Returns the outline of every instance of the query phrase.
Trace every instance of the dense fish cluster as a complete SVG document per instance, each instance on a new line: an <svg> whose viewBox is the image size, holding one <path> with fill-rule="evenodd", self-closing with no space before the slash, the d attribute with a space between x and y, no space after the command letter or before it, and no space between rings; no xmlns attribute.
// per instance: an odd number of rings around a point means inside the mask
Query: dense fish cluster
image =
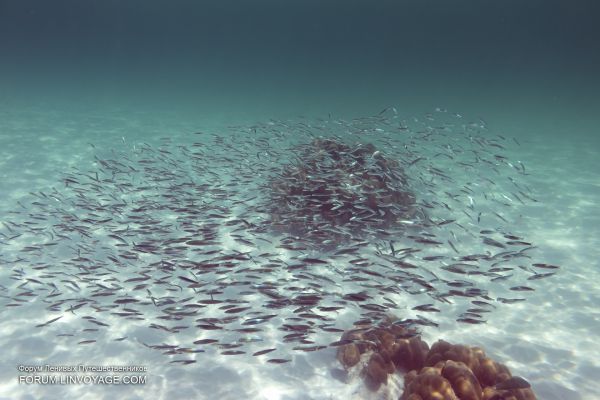
<svg viewBox="0 0 600 400"><path fill-rule="evenodd" d="M387 160L371 143L358 143L353 146L347 145L338 139L326 138L318 138L307 144L298 146L292 150L296 156L294 163L285 167L282 173L272 178L270 183L272 203L270 211L271 219L274 225L281 224L282 230L314 241L315 245L338 245L354 237L359 237L368 229L384 229L393 226L399 219L410 220L417 209L414 206L415 198L407 186L407 180L397 160Z"/></svg>
<svg viewBox="0 0 600 400"><path fill-rule="evenodd" d="M439 109L421 119L403 119L391 108L375 116L346 120L338 119L275 121L213 133L199 132L180 142L164 137L157 145L141 142L112 149L99 149L92 165L65 171L63 178L52 187L30 192L3 218L0 232L2 273L11 275L1 297L4 308L43 304L48 312L31 322L38 329L53 329L64 339L80 345L130 340L166 353L174 363L193 364L203 353L254 356L276 364L290 361L294 351L317 351L339 340L340 333L354 326L374 323L393 314L402 326L437 326L436 315L450 316L463 324L486 323L486 316L499 306L525 300L523 294L534 289L535 281L553 275L558 267L536 259L536 247L518 234L518 207L537 201L525 181L527 172L522 162L509 159L508 150L519 142L490 132L483 121L468 122L459 115ZM73 318L84 322L85 329L72 329ZM119 333L110 328L119 320ZM139 326L153 334L141 335Z"/></svg>

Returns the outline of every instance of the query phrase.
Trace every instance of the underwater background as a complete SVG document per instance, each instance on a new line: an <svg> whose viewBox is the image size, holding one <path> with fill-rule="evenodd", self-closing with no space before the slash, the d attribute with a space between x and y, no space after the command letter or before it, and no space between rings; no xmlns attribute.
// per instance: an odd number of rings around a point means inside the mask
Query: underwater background
<svg viewBox="0 0 600 400"><path fill-rule="evenodd" d="M523 302L498 306L482 324L458 324L450 311L437 314L439 327L423 326L423 335L430 344L439 339L483 347L487 354L510 367L513 373L528 380L539 399L600 399L600 271L600 131L600 25L600 5L593 1L307 1L116 1L68 1L0 0L0 219L3 223L0 253L0 347L4 349L0 369L0 399L85 398L236 398L241 396L266 399L399 398L402 389L374 392L364 389L360 375L337 380L330 371L340 369L334 349L295 355L291 343L276 344L286 350L276 357L292 360L280 366L257 359L198 352L195 365L170 364L162 354L144 346L146 335L132 321L110 320L128 340L80 345L56 335L78 331L83 316L96 315L91 311L48 313L37 285L25 305L11 306L26 276L44 282L33 266L52 263L71 253L68 246L55 251L30 251L14 237L40 214L59 219L55 211L33 209L39 192L70 192L64 174L94 170L102 160L137 154L144 146L158 148L168 142L177 165L161 160L166 169L187 171L188 153L175 153L178 145L191 147L197 132L209 132L217 144L220 134L229 146L206 148L230 158L231 172L248 156L253 131L269 139L271 123L287 136L272 136L273 147L281 150L307 137L303 123L345 133L356 128L356 119L371 116L416 123L415 134L443 119L434 113L452 113L453 127L461 127L456 118L472 121L489 137L500 135L512 144L503 149L528 188L535 204L510 196L511 210L497 204L495 210L511 220L512 228L536 246L535 259L561 267L555 275L539 281ZM92 363L99 366L106 363L145 365L149 368L147 385L30 385L18 383L18 365ZM444 142L415 139L413 153L428 159ZM224 174L223 187L233 179L225 162L208 157L202 167ZM467 172L452 164L443 171L460 181L469 179ZM454 142L459 146L472 144L464 129ZM476 281L478 288L494 290L496 282ZM263 168L264 160L257 156L247 167ZM41 328L35 326L60 315L65 318ZM104 189L97 192L122 198L117 189ZM343 331L352 327L351 317L341 318ZM165 343L181 337L174 333L156 341ZM283 318L292 306L271 312ZM480 173L496 183L493 169ZM474 245L464 252L480 252L487 248ZM460 208L452 207L457 219L466 217ZM401 147L402 139L390 134L391 142ZM97 245L90 238L80 237L82 244ZM64 206L60 211L77 213L77 208ZM443 183L436 183L436 193L444 193ZM330 286L344 288L342 277ZM477 192L487 200L488 188ZM311 257L327 256L307 251Z"/></svg>

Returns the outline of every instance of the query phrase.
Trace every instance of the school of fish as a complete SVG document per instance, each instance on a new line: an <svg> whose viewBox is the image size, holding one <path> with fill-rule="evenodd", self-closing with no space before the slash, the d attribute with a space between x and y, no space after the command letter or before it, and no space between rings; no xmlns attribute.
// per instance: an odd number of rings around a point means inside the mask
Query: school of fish
<svg viewBox="0 0 600 400"><path fill-rule="evenodd" d="M11 285L0 288L2 307L27 307L30 303L43 304L48 314L32 317L32 329L61 328L60 336L79 346L130 340L164 353L172 363L193 364L208 352L229 356L259 357L276 364L290 362L294 352L309 352L340 346L340 334L355 325L371 323L393 315L399 325L436 328L438 315L450 316L459 323L482 324L496 308L525 300L526 293L535 290L535 281L553 276L560 268L549 261L536 259L540 251L518 232L519 208L540 201L528 185L526 163L509 157L511 147L520 146L519 140L492 133L484 120L472 121L440 108L422 118L401 118L393 107L372 116L353 119L298 119L232 127L221 133L195 132L188 141L176 142L167 136L154 146L144 142L97 151L93 169L70 169L53 187L35 190L19 201L0 227L0 263L10 271ZM406 205L389 200L380 208L369 207L361 181L361 168L406 192ZM325 140L341 145L352 175L326 155L313 157L311 143ZM149 342L111 330L117 319L121 325L159 331L161 341ZM329 193L326 202L315 195L317 189L287 196L284 188L316 185ZM301 176L298 168L309 157L319 176ZM81 319L88 328L73 331L66 320ZM394 160L398 169L377 168L378 160ZM357 196L332 197L335 186ZM371 188L373 196L386 196L385 189ZM321 219L323 209L336 218Z"/></svg>

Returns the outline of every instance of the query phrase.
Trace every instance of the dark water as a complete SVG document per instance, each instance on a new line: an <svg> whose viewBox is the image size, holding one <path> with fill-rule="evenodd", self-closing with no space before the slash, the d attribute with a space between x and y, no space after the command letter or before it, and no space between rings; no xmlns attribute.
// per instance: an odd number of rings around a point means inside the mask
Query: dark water
<svg viewBox="0 0 600 400"><path fill-rule="evenodd" d="M600 56L600 29L596 22L600 14L600 6L595 1L374 1L125 1L60 1L4 0L0 2L0 98L2 102L68 104L82 108L125 107L171 109L209 117L213 113L226 113L230 119L283 117L304 114L366 115L391 105L411 113L442 106L470 112L495 121L526 120L521 129L564 132L577 124L587 130L598 108Z"/></svg>

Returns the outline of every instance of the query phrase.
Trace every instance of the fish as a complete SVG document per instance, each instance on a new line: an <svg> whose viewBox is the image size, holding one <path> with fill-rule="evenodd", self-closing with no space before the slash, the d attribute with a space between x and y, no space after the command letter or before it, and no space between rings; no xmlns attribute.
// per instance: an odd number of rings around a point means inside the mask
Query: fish
<svg viewBox="0 0 600 400"><path fill-rule="evenodd" d="M62 318L63 317L61 314L61 316L54 318L45 322L41 324L36 325L35 327L43 327L49 325L54 322Z"/></svg>
<svg viewBox="0 0 600 400"><path fill-rule="evenodd" d="M552 276L556 274L556 272L548 272L550 273L545 273L539 274L541 273L535 273L535 274L528 277L527 280L534 280L543 279Z"/></svg>
<svg viewBox="0 0 600 400"><path fill-rule="evenodd" d="M220 341L217 339L200 339L193 342L195 344L208 344L217 343Z"/></svg>
<svg viewBox="0 0 600 400"><path fill-rule="evenodd" d="M88 340L84 340L77 343L78 344L82 345L83 344L89 344L94 343L97 341L95 340L92 339Z"/></svg>
<svg viewBox="0 0 600 400"><path fill-rule="evenodd" d="M276 364L280 364L287 363L291 361L291 359L283 359L278 358L274 359L271 359L267 360L267 362Z"/></svg>
<svg viewBox="0 0 600 400"><path fill-rule="evenodd" d="M353 339L342 339L337 341L329 343L330 348L331 347L337 347L347 345L355 342L354 341Z"/></svg>
<svg viewBox="0 0 600 400"><path fill-rule="evenodd" d="M258 356L266 354L276 350L275 348L270 348L268 349L264 349L256 352L252 354L254 356Z"/></svg>
<svg viewBox="0 0 600 400"><path fill-rule="evenodd" d="M452 241L451 240L447 240L448 243L451 247L455 253L460 254L459 252Z"/></svg>
<svg viewBox="0 0 600 400"><path fill-rule="evenodd" d="M513 286L515 287L511 287L510 290L517 291L533 291L536 289L526 286Z"/></svg>
<svg viewBox="0 0 600 400"><path fill-rule="evenodd" d="M439 312L441 311L437 308L433 307L433 304L424 304L412 308L412 310L422 311L431 312Z"/></svg>
<svg viewBox="0 0 600 400"><path fill-rule="evenodd" d="M497 301L503 302L501 303L511 304L524 301L527 299L521 298L506 298L500 297L496 299L498 300Z"/></svg>
<svg viewBox="0 0 600 400"><path fill-rule="evenodd" d="M475 319L477 318L465 317L461 317L455 320L458 322L459 322L471 324L481 324L486 322L485 320Z"/></svg>
<svg viewBox="0 0 600 400"><path fill-rule="evenodd" d="M169 362L172 363L177 363L181 364L186 365L192 364L197 362L197 360L189 359L179 359L177 360L173 360Z"/></svg>
<svg viewBox="0 0 600 400"><path fill-rule="evenodd" d="M514 376L506 380L496 384L494 387L497 390L510 390L527 389L531 387L530 383L523 378L518 376Z"/></svg>
<svg viewBox="0 0 600 400"><path fill-rule="evenodd" d="M506 246L500 242L497 241L493 239L486 237L484 237L483 242L485 244L496 247L501 248L506 248Z"/></svg>
<svg viewBox="0 0 600 400"><path fill-rule="evenodd" d="M561 268L559 266L543 263L533 263L532 266L536 268L549 269L557 269Z"/></svg>
<svg viewBox="0 0 600 400"><path fill-rule="evenodd" d="M219 354L224 355L230 356L233 355L239 355L244 354L247 352L240 350L227 350L222 352Z"/></svg>

